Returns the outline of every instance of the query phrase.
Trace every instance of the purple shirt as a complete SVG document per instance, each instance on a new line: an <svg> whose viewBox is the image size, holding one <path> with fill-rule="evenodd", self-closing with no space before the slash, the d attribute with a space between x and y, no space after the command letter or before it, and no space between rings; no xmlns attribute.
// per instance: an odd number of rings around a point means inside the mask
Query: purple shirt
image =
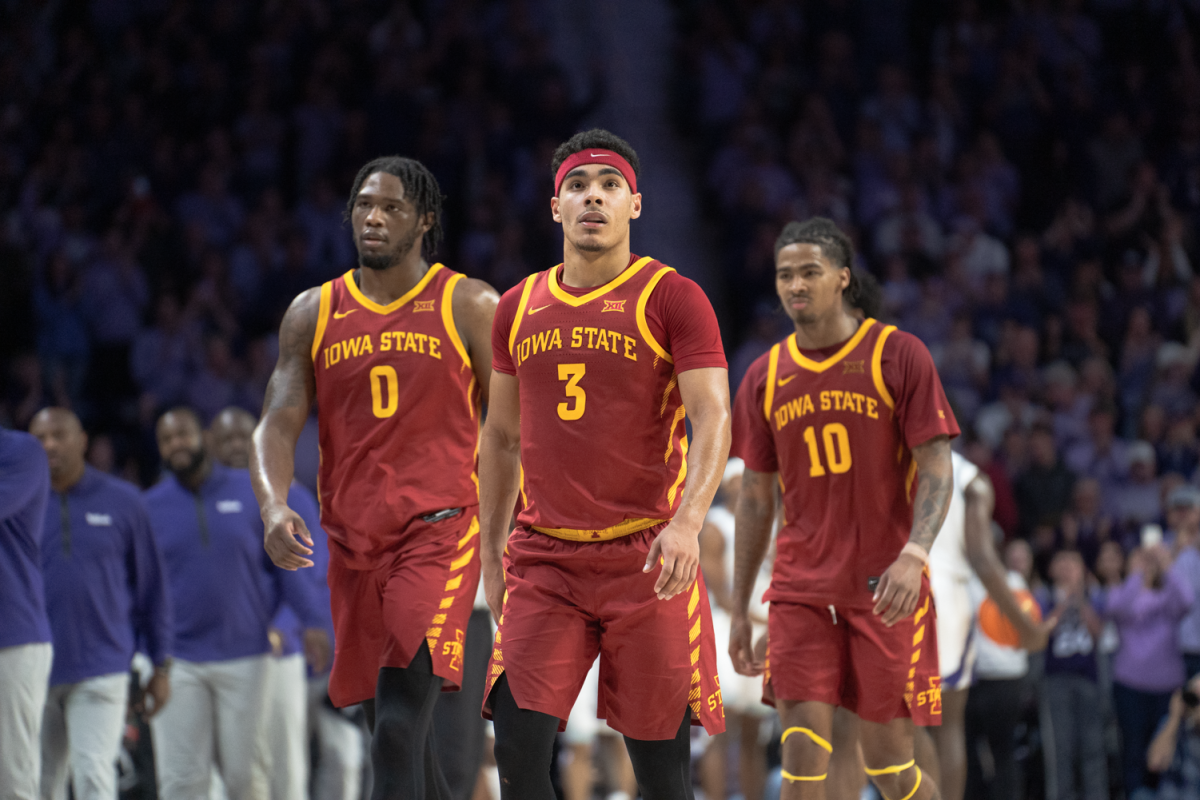
<svg viewBox="0 0 1200 800"><path fill-rule="evenodd" d="M1177 574L1171 570L1164 577L1164 587L1157 590L1145 588L1141 574L1132 573L1122 585L1109 591L1106 615L1117 623L1121 644L1113 659L1112 671L1114 680L1134 689L1145 692L1170 692L1182 685L1186 677L1178 639L1179 623L1187 613L1193 601L1193 589Z"/></svg>

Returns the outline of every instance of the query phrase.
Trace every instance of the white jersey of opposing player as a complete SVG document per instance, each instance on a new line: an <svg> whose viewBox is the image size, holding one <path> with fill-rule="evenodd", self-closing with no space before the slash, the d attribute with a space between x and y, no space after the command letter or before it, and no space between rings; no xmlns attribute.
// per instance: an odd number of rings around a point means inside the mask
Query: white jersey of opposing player
<svg viewBox="0 0 1200 800"><path fill-rule="evenodd" d="M734 577L735 553L735 518L733 513L723 505L715 505L710 508L706 520L720 531L725 541L724 554L724 563L728 590L732 591L732 585ZM769 587L774 557L774 529L772 535L772 542L756 577L756 581L751 598L749 610L752 617L765 619L767 615L767 605L763 600L764 593Z"/></svg>
<svg viewBox="0 0 1200 800"><path fill-rule="evenodd" d="M967 557L965 535L965 487L981 473L977 467L959 454L952 452L952 467L954 487L948 512L930 553L929 565L931 576L969 580L973 572Z"/></svg>

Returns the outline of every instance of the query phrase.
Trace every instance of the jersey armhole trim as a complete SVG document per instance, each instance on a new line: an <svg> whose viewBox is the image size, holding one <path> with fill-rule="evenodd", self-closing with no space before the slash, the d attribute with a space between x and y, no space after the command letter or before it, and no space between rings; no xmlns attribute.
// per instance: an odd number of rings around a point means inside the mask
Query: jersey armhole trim
<svg viewBox="0 0 1200 800"><path fill-rule="evenodd" d="M886 326L879 336L874 345L871 365L873 381L876 389L884 403L894 412L895 402L887 388L882 375L882 360L884 345L889 336L896 330L896 326Z"/></svg>
<svg viewBox="0 0 1200 800"><path fill-rule="evenodd" d="M517 334L523 317L534 285L538 276L538 272L527 278L524 285L509 336L508 347L510 355L514 352Z"/></svg>
<svg viewBox="0 0 1200 800"><path fill-rule="evenodd" d="M447 281L443 289L441 311L442 320L448 336L468 369L472 367L471 360L466 350L465 346L457 329L453 313L453 295L455 286L467 276L458 273L451 276Z"/></svg>
<svg viewBox="0 0 1200 800"><path fill-rule="evenodd" d="M311 350L311 358L315 363L327 327L332 301L332 282L325 282L321 287L317 322Z"/></svg>
<svg viewBox="0 0 1200 800"><path fill-rule="evenodd" d="M672 268L664 265L649 281L639 297L636 310L636 320L640 333L646 342L657 355L668 363L673 364L674 362L672 357L653 336L646 321L645 310L651 294L657 285L666 274L676 271Z"/></svg>
<svg viewBox="0 0 1200 800"><path fill-rule="evenodd" d="M781 348L781 343L776 343L770 350L768 365L767 379L765 389L765 397L763 410L765 417L769 423L771 414L773 407L775 383L777 375L779 355Z"/></svg>

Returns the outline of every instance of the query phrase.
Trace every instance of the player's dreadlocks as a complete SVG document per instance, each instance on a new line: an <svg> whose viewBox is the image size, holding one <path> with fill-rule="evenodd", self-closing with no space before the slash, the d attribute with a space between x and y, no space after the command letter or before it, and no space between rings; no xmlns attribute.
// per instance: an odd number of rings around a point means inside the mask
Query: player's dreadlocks
<svg viewBox="0 0 1200 800"><path fill-rule="evenodd" d="M404 196L412 202L421 216L433 212L433 225L423 236L423 251L428 258L433 256L444 237L441 221L443 196L436 178L422 163L414 159L395 155L376 158L362 167L356 175L349 197L345 213L347 220L351 216L357 196L365 180L373 173L386 173L399 178L404 190Z"/></svg>
<svg viewBox="0 0 1200 800"><path fill-rule="evenodd" d="M566 159L577 152L590 148L611 150L626 160L633 169L635 177L641 178L640 163L636 152L628 142L610 131L598 128L577 133L556 148L551 159L551 176L553 177Z"/></svg>
<svg viewBox="0 0 1200 800"><path fill-rule="evenodd" d="M784 247L794 244L810 244L820 247L823 255L838 267L849 270L850 274L850 281L843 294L844 300L852 306L856 304L861 288L858 276L853 268L854 256L853 245L849 237L830 219L823 217L813 217L803 222L788 222L774 244L776 257Z"/></svg>

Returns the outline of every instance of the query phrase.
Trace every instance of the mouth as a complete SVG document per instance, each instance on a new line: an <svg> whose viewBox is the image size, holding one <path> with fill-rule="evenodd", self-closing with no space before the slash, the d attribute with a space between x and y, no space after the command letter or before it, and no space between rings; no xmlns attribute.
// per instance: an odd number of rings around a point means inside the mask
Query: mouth
<svg viewBox="0 0 1200 800"><path fill-rule="evenodd" d="M797 310L804 310L810 305L810 298L804 297L794 297L789 300L788 306Z"/></svg>
<svg viewBox="0 0 1200 800"><path fill-rule="evenodd" d="M578 221L581 226L588 229L598 229L607 224L607 219L602 213L596 212L587 212L579 217Z"/></svg>
<svg viewBox="0 0 1200 800"><path fill-rule="evenodd" d="M385 244L387 241L385 236L372 232L364 233L360 236L360 242L365 246L377 246Z"/></svg>

